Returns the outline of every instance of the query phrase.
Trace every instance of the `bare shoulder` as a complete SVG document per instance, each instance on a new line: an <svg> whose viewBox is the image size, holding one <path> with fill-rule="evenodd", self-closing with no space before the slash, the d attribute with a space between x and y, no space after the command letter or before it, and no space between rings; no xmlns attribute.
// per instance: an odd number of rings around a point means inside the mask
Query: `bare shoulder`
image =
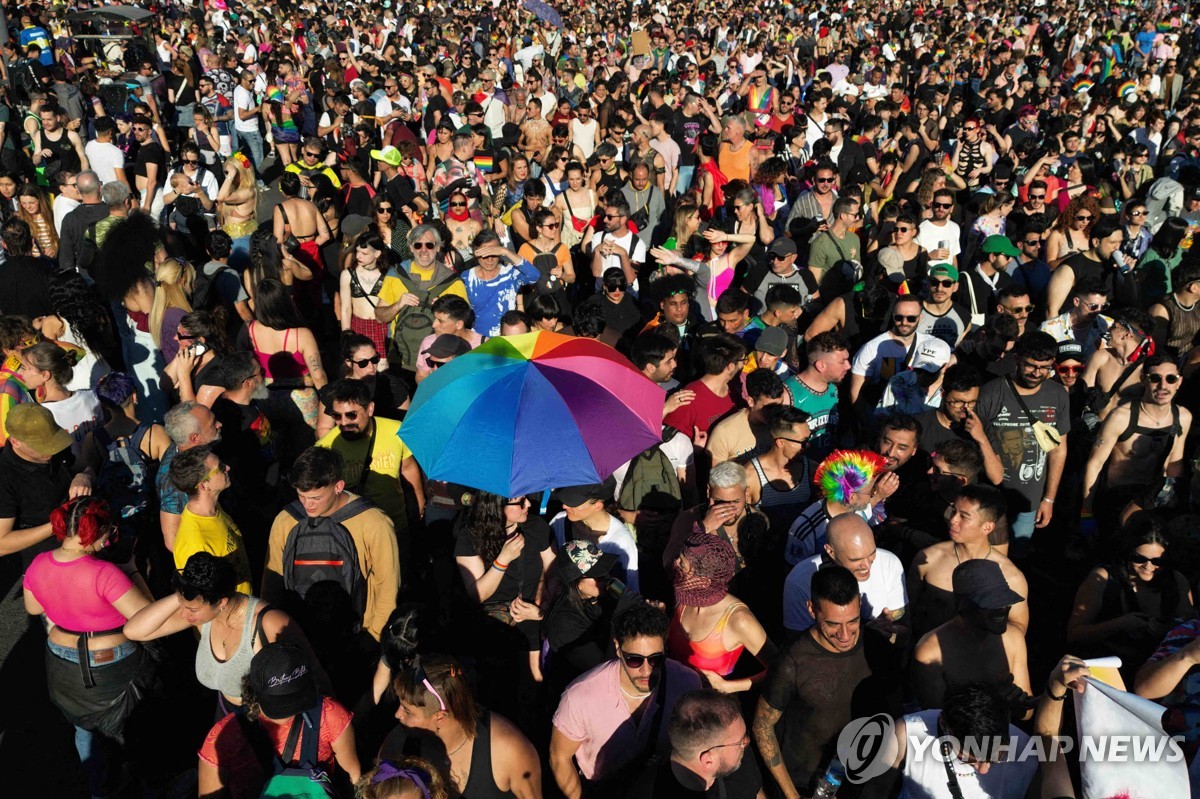
<svg viewBox="0 0 1200 799"><path fill-rule="evenodd" d="M1023 596L1028 597L1028 588L1027 581L1023 573L1008 557L994 552L994 557L1000 566L1005 578L1012 589Z"/></svg>
<svg viewBox="0 0 1200 799"><path fill-rule="evenodd" d="M503 760L509 768L518 765L523 765L521 758L537 760L537 753L533 746L514 724L505 717L493 712L490 716L490 722L492 737L493 761L497 762L494 755L504 755Z"/></svg>

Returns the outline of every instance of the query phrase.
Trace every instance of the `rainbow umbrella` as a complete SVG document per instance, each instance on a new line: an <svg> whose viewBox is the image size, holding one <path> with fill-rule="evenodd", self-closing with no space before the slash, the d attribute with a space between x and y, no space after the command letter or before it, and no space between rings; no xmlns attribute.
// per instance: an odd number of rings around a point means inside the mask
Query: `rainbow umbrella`
<svg viewBox="0 0 1200 799"><path fill-rule="evenodd" d="M540 331L508 337L496 337L434 371L419 387L401 428L401 436L429 478L456 483L510 497L558 487L601 482L634 456L661 441L664 392L611 347L593 340Z"/></svg>

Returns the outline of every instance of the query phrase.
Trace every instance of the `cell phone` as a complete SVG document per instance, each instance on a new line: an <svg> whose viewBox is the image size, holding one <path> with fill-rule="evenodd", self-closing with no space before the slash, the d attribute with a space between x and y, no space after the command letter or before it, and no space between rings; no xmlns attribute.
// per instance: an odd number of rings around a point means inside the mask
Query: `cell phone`
<svg viewBox="0 0 1200 799"><path fill-rule="evenodd" d="M196 356L200 356L207 352L208 350L207 346L202 342L198 342L192 346L191 353Z"/></svg>

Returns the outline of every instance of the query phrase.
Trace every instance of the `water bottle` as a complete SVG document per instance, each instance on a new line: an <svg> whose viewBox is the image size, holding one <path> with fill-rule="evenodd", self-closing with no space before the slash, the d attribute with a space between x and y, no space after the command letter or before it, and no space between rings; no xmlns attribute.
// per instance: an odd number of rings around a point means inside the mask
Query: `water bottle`
<svg viewBox="0 0 1200 799"><path fill-rule="evenodd" d="M845 777L845 768L836 756L831 762L812 795L812 799L834 799Z"/></svg>

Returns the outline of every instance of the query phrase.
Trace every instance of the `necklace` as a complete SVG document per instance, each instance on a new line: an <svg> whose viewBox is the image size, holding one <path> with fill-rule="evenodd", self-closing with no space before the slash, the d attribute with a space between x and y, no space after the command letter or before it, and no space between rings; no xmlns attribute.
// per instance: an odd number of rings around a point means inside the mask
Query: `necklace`
<svg viewBox="0 0 1200 799"><path fill-rule="evenodd" d="M447 757L451 758L461 750L471 738L471 736L467 735L464 730L463 739L459 745L452 750L447 753Z"/></svg>
<svg viewBox="0 0 1200 799"><path fill-rule="evenodd" d="M959 553L959 547L962 546L965 550L965 546L956 542L954 545L954 550L956 557L956 563L961 564L961 557ZM987 553L985 555L981 560L989 560L994 548L994 547L989 544Z"/></svg>
<svg viewBox="0 0 1200 799"><path fill-rule="evenodd" d="M95 549L81 549L69 547L65 545L60 545L60 550L68 553L89 555L90 554L95 554Z"/></svg>
<svg viewBox="0 0 1200 799"><path fill-rule="evenodd" d="M627 698L636 700L640 702L649 696L651 693L640 694L642 693L631 693L625 690L625 689L618 679L618 686L621 691Z"/></svg>
<svg viewBox="0 0 1200 799"><path fill-rule="evenodd" d="M1191 312L1197 307L1197 303L1193 303L1193 304L1189 306L1184 306L1178 299L1173 292L1171 296L1173 301L1180 310L1184 312Z"/></svg>
<svg viewBox="0 0 1200 799"><path fill-rule="evenodd" d="M1170 411L1159 417L1156 417L1150 413L1148 408L1145 402L1140 402L1139 404L1142 410L1148 418L1157 423L1161 423L1170 415Z"/></svg>

